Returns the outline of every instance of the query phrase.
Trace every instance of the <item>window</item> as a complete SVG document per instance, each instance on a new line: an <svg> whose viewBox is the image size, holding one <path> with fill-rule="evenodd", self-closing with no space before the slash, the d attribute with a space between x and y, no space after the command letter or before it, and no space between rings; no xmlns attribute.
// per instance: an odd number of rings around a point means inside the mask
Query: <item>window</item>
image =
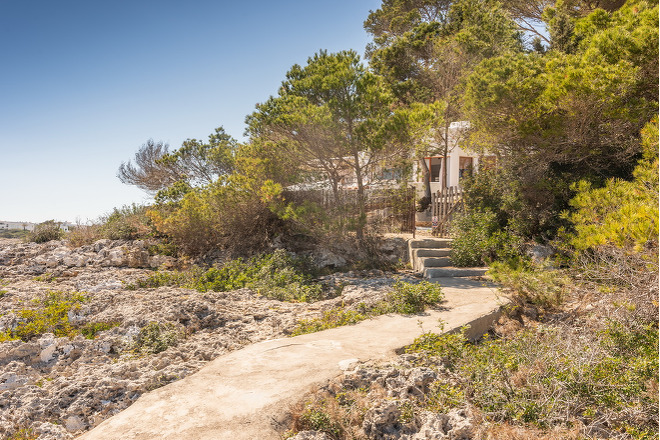
<svg viewBox="0 0 660 440"><path fill-rule="evenodd" d="M473 171L473 157L464 157L460 156L459 159L459 178L461 179L465 177L469 177Z"/></svg>

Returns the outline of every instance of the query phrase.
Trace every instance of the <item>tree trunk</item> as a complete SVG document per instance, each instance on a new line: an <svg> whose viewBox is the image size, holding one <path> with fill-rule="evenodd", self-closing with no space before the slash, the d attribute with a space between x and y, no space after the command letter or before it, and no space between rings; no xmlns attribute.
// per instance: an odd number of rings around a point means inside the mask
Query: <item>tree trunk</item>
<svg viewBox="0 0 660 440"><path fill-rule="evenodd" d="M364 228L366 224L366 204L362 171L362 168L360 163L359 152L354 150L355 172L357 184L357 192L358 214L356 225L356 237L361 242L364 238Z"/></svg>

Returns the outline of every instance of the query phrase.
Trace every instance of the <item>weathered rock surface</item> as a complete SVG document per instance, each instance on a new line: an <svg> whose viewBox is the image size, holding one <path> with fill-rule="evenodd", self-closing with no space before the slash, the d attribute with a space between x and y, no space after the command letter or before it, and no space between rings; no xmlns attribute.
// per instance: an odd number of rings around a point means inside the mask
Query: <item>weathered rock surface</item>
<svg viewBox="0 0 660 440"><path fill-rule="evenodd" d="M352 426L349 437L368 440L471 440L475 438L475 429L473 417L468 408L455 408L445 413L425 410L425 404L432 396L435 384L455 384L456 379L452 373L444 368L441 363L428 366L420 365L417 355L403 354L391 363L383 364L368 363L355 365L353 369L331 382L315 396L308 397L308 402L327 402L328 400L347 399L346 394L358 390L366 394L356 406L358 411L365 411L358 426ZM321 431L306 430L298 433L292 438L301 440L321 438L313 435L326 435ZM305 409L318 408L317 404L308 403Z"/></svg>
<svg viewBox="0 0 660 440"><path fill-rule="evenodd" d="M40 440L68 439L126 408L144 393L192 374L219 355L258 341L289 335L299 320L320 316L322 312L340 304L355 308L382 300L395 278L379 271L330 275L319 281L332 285L344 285L341 296L316 303L289 303L266 299L247 289L228 292L199 292L188 289L169 287L129 290L126 286L150 274L155 267L170 268L177 264L173 258L149 254L147 243L103 240L77 249L68 249L63 241L39 244L0 240L0 333L13 328L21 321L20 311L36 307L33 300L44 297L48 292L83 292L87 299L68 314L69 322L78 327L91 323L112 323L112 328L99 332L92 340L79 335L71 338L45 334L27 341L8 341L0 343L0 437L7 436L19 428L28 427L38 434ZM141 330L154 323L171 332L172 336L161 352L136 352L135 345Z"/></svg>

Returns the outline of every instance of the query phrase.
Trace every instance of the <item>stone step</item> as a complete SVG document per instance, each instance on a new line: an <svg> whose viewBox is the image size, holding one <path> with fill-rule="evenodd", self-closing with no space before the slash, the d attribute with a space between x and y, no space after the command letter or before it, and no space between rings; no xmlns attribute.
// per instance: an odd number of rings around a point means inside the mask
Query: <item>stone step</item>
<svg viewBox="0 0 660 440"><path fill-rule="evenodd" d="M487 272L488 268L486 267L456 267L449 266L445 267L432 267L423 269L423 274L425 278L461 277L482 276Z"/></svg>

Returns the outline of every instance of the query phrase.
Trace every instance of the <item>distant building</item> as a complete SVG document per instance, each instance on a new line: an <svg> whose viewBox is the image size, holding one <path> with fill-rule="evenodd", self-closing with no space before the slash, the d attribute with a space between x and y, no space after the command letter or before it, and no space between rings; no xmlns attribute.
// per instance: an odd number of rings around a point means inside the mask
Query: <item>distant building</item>
<svg viewBox="0 0 660 440"><path fill-rule="evenodd" d="M16 230L33 231L37 225L36 223L28 222L2 221L0 221L0 230ZM76 225L72 223L68 222L57 222L62 230L65 232L68 232L73 229Z"/></svg>
<svg viewBox="0 0 660 440"><path fill-rule="evenodd" d="M0 222L0 230L23 230L30 231L34 230L36 223L26 222L0 221Z"/></svg>

